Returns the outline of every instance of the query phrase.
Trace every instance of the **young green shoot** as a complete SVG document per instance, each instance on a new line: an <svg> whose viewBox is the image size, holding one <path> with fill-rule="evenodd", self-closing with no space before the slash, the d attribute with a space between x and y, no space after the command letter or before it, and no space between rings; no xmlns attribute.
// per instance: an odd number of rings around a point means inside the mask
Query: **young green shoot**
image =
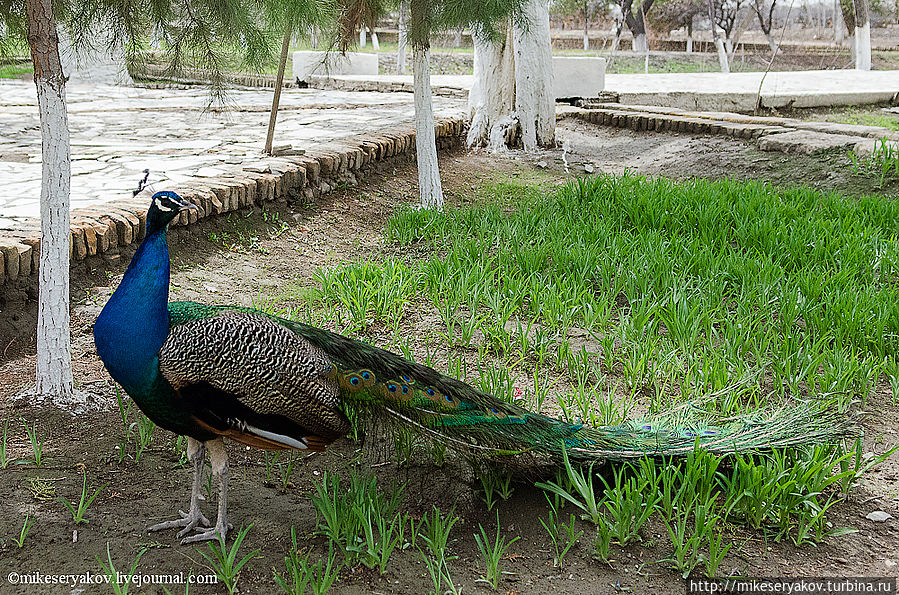
<svg viewBox="0 0 899 595"><path fill-rule="evenodd" d="M96 558L103 570L107 578L107 584L109 584L115 595L127 595L131 592L131 588L134 584L133 579L141 558L146 551L146 548L141 549L133 561L127 573L117 570L111 558L110 546L107 541L107 558L105 562L101 558Z"/></svg>
<svg viewBox="0 0 899 595"><path fill-rule="evenodd" d="M14 538L13 541L17 546L18 548L22 548L29 532L34 522L33 518L26 514L26 516L18 538Z"/></svg>
<svg viewBox="0 0 899 595"><path fill-rule="evenodd" d="M88 495L88 489L86 481L86 470L83 474L83 480L82 489L78 503L69 500L61 496L57 498L69 509L72 514L75 524L85 523L86 525L89 521L83 517L94 500L99 494L108 484L105 484L95 489L91 495Z"/></svg>
<svg viewBox="0 0 899 595"><path fill-rule="evenodd" d="M483 562L485 567L485 573L481 580L487 582L493 590L497 590L502 573L500 569L501 561L509 547L516 541L520 540L520 535L507 542L505 536L501 536L499 517L499 513L497 510L496 537L492 540L488 537L487 531L479 524L479 534L474 535L475 540Z"/></svg>
<svg viewBox="0 0 899 595"><path fill-rule="evenodd" d="M209 552L197 550L207 561L210 568L225 586L229 594L233 594L237 588L240 570L259 553L259 549L254 550L238 560L238 556L241 545L253 525L240 529L231 547L227 549L223 540L209 542L207 545Z"/></svg>

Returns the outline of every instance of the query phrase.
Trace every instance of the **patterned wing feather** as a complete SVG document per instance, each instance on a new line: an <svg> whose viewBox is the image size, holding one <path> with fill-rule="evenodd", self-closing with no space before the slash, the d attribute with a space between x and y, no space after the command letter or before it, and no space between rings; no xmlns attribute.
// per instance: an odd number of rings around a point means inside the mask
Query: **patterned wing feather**
<svg viewBox="0 0 899 595"><path fill-rule="evenodd" d="M286 418L318 436L333 439L349 431L348 421L338 408L340 398L337 383L326 376L332 367L325 353L264 315L248 312L223 310L205 318L198 318L173 326L159 356L161 373L178 392L190 391L191 387L207 385L220 392L218 403L212 398L203 399L213 413L223 418L243 412L255 420Z"/></svg>

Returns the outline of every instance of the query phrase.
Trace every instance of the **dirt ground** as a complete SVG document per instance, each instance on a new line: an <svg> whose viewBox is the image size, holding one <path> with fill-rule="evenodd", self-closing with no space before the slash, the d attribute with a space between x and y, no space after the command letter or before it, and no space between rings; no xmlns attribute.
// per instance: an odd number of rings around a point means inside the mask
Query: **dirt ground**
<svg viewBox="0 0 899 595"><path fill-rule="evenodd" d="M172 435L159 429L140 460L118 462L116 450L122 430L111 381L96 356L90 332L93 321L120 278L131 252L116 259L93 261L74 271L72 302L74 368L78 389L91 393L90 407L76 415L56 408L38 407L15 397L33 382L33 301L23 302L32 290L9 291L1 303L0 349L6 349L0 369L0 420L9 416L9 457L32 458L20 417L37 424L46 437L45 464L13 464L0 474L0 593L109 593L109 587L23 586L9 583L9 573L99 574L108 549L118 569L127 568L141 549L148 548L138 567L141 574L208 573L199 548L179 545L173 533L146 533L146 526L172 517L189 497L189 470L180 466ZM357 188L332 193L313 205L277 205L277 216L240 213L206 223L190 232L177 228L169 234L173 263L171 298L250 305L261 296L278 296L291 287L311 286L315 268L383 253L383 224L398 205L417 202L414 164L400 163ZM479 523L492 532L496 513L488 512L465 465L452 458L442 467L397 464L392 446L358 444L345 438L323 453L307 455L295 466L289 486L267 481L262 453L231 447L230 520L238 527L254 524L240 553L261 550L240 574L240 593L274 593L273 568L282 572L292 525L304 544L318 555L328 550L325 537L313 535L317 519L309 495L325 470L348 478L351 467L371 467L384 488L394 480L406 484L405 510L418 517L435 505L460 515L449 549L459 557L450 563L454 580L466 593L491 591L479 578L479 558L473 535ZM844 155L797 158L759 152L750 143L726 138L632 132L566 121L558 129L567 150L549 151L536 157L459 152L440 157L448 203L457 205L469 202L480 184L518 178L551 187L583 173L586 163L598 171L621 172L627 169L648 175L756 178L779 184L805 183L820 188L851 191L861 185L847 169ZM518 484L511 501L499 504L501 524L508 536L521 536L504 565L503 593L683 593L683 579L659 561L671 552L665 527L654 517L643 530L643 543L618 549L610 566L591 559L592 530L582 523L585 533L567 558L564 570L554 569L547 537L538 520L547 510L542 494L531 485ZM899 456L895 455L867 476L829 516L835 527L852 526L859 532L828 540L814 547L766 540L762 534L733 526L733 547L721 567L722 574L757 576L896 576L899 546L896 519L876 524L864 516L877 509L899 516ZM425 593L433 590L418 552L396 551L385 576L363 569L343 570L333 593ZM865 450L879 453L897 444L897 410L887 384L881 384L867 404ZM56 497L78 498L84 469L91 487L105 486L86 514L89 524L74 525L71 514ZM36 520L22 548L14 543L27 513ZM190 588L190 593L223 593L224 586ZM163 593L161 586L139 588L140 593Z"/></svg>

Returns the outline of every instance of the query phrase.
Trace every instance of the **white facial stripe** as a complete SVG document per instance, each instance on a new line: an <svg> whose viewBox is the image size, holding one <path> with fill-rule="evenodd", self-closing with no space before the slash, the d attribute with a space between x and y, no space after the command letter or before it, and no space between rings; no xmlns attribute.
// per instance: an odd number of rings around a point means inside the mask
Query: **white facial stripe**
<svg viewBox="0 0 899 595"><path fill-rule="evenodd" d="M172 211L173 209L169 207L162 205L160 200L154 198L153 201L157 209L164 212Z"/></svg>

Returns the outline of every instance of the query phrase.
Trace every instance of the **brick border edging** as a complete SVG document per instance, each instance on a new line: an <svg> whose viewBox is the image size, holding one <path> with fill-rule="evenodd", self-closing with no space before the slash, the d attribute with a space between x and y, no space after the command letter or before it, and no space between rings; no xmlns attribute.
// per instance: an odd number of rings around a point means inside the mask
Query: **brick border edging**
<svg viewBox="0 0 899 595"><path fill-rule="evenodd" d="M335 141L332 148L316 149L309 155L261 157L259 167L237 169L229 175L209 179L199 178L169 188L198 206L200 210L183 212L171 225L178 226L190 225L210 217L300 194L311 200L329 191L342 182L354 187L374 166L414 153L415 145L415 131L410 127L360 137L354 141ZM118 247L137 243L144 237L148 197L142 194L134 198L120 199L71 211L70 263L80 262L89 257L117 251ZM40 221L34 220L22 225L21 229L0 231L0 287L35 276L38 270L40 247ZM444 118L434 123L438 149L456 148L464 137L466 122L460 118Z"/></svg>

